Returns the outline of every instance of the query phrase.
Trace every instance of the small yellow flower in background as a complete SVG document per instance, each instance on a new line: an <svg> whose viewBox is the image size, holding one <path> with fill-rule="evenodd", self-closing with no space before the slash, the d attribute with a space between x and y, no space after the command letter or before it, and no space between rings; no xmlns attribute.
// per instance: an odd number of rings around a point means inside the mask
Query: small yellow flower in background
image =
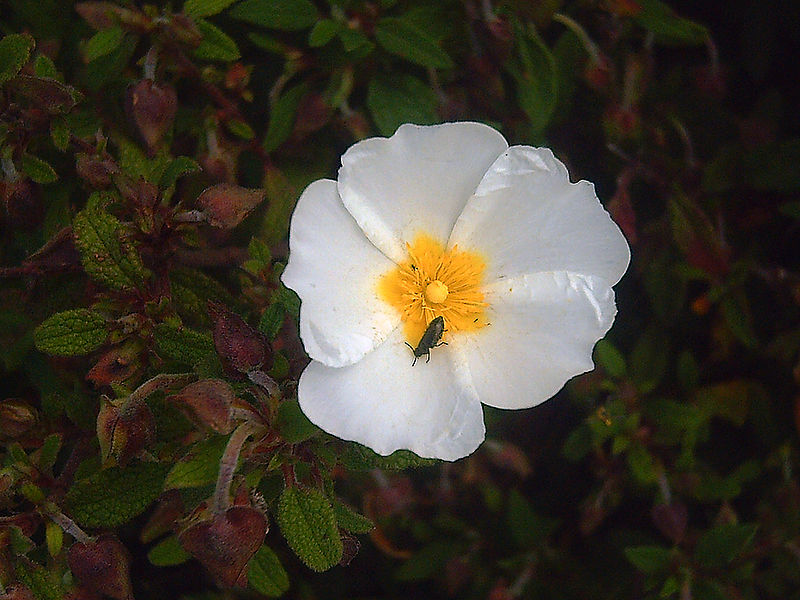
<svg viewBox="0 0 800 600"><path fill-rule="evenodd" d="M338 180L320 180L311 184L300 197L291 222L289 262L281 279L301 297L300 335L311 362L300 378L298 396L301 408L311 421L333 435L367 445L383 456L405 448L423 457L455 460L473 452L485 438L481 403L504 409L530 408L553 396L571 377L592 369L592 347L611 328L616 312L613 289L628 267L630 255L627 243L598 200L591 182L570 183L565 166L546 148L509 147L501 134L486 125L466 122L428 126L402 125L391 138L371 138L357 143L344 154ZM433 330L442 317L444 332Z"/></svg>

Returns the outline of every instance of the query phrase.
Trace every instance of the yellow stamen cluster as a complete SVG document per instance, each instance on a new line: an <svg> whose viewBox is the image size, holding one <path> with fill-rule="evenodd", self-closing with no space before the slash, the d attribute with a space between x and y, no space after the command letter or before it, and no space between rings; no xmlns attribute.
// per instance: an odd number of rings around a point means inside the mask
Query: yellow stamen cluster
<svg viewBox="0 0 800 600"><path fill-rule="evenodd" d="M406 338L411 345L416 345L430 322L438 316L444 317L447 334L478 329L487 324L484 312L486 307L481 286L486 263L477 253L459 250L457 245L447 251L443 245L427 235L422 234L417 236L412 244L407 244L408 258L383 276L378 282L378 293L383 300L398 309L404 322Z"/></svg>

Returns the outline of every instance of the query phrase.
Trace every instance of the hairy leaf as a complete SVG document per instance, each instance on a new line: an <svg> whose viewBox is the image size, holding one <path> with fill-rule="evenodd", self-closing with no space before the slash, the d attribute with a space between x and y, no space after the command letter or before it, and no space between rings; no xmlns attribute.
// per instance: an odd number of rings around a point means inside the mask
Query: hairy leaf
<svg viewBox="0 0 800 600"><path fill-rule="evenodd" d="M124 468L114 467L100 471L89 477L76 482L67 492L66 501L70 516L81 525L88 527L111 527L123 524L141 513L160 495L169 466L156 463L143 462Z"/></svg>
<svg viewBox="0 0 800 600"><path fill-rule="evenodd" d="M319 490L295 487L287 487L281 495L278 506L277 520L281 530L289 545L302 561L315 571L325 571L338 563L342 556L343 546L337 528L335 513L328 499Z"/></svg>
<svg viewBox="0 0 800 600"><path fill-rule="evenodd" d="M101 346L106 339L109 332L106 323L106 319L98 313L88 309L75 309L54 314L37 327L34 333L34 339L37 349L50 354L62 356L71 356L89 353Z"/></svg>

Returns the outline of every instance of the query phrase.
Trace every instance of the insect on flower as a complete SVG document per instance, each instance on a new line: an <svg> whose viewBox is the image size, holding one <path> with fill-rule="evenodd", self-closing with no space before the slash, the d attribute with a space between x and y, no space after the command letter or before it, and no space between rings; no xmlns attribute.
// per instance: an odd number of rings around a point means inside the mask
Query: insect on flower
<svg viewBox="0 0 800 600"><path fill-rule="evenodd" d="M432 348L448 344L440 340L445 330L444 328L445 324L442 316L438 316L430 322L422 336L416 348L412 347L407 341L406 345L411 348L415 358L412 364L414 366L418 358L423 355L427 355L426 363L430 361L430 351Z"/></svg>

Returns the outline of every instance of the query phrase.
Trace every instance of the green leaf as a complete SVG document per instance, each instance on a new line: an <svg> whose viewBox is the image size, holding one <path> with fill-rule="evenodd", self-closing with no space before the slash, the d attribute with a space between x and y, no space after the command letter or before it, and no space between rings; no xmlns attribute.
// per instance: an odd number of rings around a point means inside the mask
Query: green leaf
<svg viewBox="0 0 800 600"><path fill-rule="evenodd" d="M31 52L35 44L34 40L29 34L9 34L0 41L0 86L4 83L17 75L28 60Z"/></svg>
<svg viewBox="0 0 800 600"><path fill-rule="evenodd" d="M84 60L88 63L93 61L100 57L108 55L120 46L124 38L125 32L118 24L110 28L101 30L95 33L86 43L83 49Z"/></svg>
<svg viewBox="0 0 800 600"><path fill-rule="evenodd" d="M579 462L585 458L592 449L593 445L593 441L591 429L584 424L581 424L568 435L562 448L562 455L569 461L575 463Z"/></svg>
<svg viewBox="0 0 800 600"><path fill-rule="evenodd" d="M52 167L45 161L31 154L23 153L21 160L21 167L23 172L34 181L41 184L47 184L52 183L58 180L58 175Z"/></svg>
<svg viewBox="0 0 800 600"><path fill-rule="evenodd" d="M525 497L514 488L509 492L508 503L507 521L512 537L520 549L526 550L533 549L541 545L557 524L553 519L544 518L536 514L533 508Z"/></svg>
<svg viewBox="0 0 800 600"><path fill-rule="evenodd" d="M647 574L653 574L667 569L671 560L671 550L660 546L632 546L624 549L624 553L627 559L639 570Z"/></svg>
<svg viewBox="0 0 800 600"><path fill-rule="evenodd" d="M695 559L704 566L721 568L731 562L749 546L755 535L758 524L741 524L731 523L716 527L704 533L700 538L695 549Z"/></svg>
<svg viewBox="0 0 800 600"><path fill-rule="evenodd" d="M173 300L177 309L183 318L202 323L208 323L207 306L208 300L215 300L229 305L235 302L230 294L219 282L198 270L183 268L177 268L170 271L170 288Z"/></svg>
<svg viewBox="0 0 800 600"><path fill-rule="evenodd" d="M56 117L51 120L50 125L50 133L54 146L61 151L66 151L69 145L71 134L69 126L65 118L61 117Z"/></svg>
<svg viewBox="0 0 800 600"><path fill-rule="evenodd" d="M342 559L343 545L338 532L335 514L327 498L319 490L296 487L287 487L280 496L277 514L277 521L289 546L305 564L315 571L325 571L338 563Z"/></svg>
<svg viewBox="0 0 800 600"><path fill-rule="evenodd" d="M261 240L258 238L252 237L248 245L248 253L250 257L265 266L269 265L272 259L272 255L267 245Z"/></svg>
<svg viewBox="0 0 800 600"><path fill-rule="evenodd" d="M459 553L460 548L451 541L437 540L424 547L410 558L399 568L395 572L395 578L401 581L417 581L429 578L435 574L442 572L449 559Z"/></svg>
<svg viewBox="0 0 800 600"><path fill-rule="evenodd" d="M279 597L289 589L289 578L278 557L268 546L262 545L249 561L247 574L249 586L261 594L272 597Z"/></svg>
<svg viewBox="0 0 800 600"><path fill-rule="evenodd" d="M375 526L371 520L355 511L348 506L336 500L333 504L338 526L342 529L351 533L358 534L366 534L373 530Z"/></svg>
<svg viewBox="0 0 800 600"><path fill-rule="evenodd" d="M271 109L268 127L264 138L263 147L267 152L271 152L278 148L290 135L294 126L297 109L301 100L308 88L307 84L302 83L286 91L276 100Z"/></svg>
<svg viewBox="0 0 800 600"><path fill-rule="evenodd" d="M630 357L630 369L632 378L642 392L649 392L656 388L662 379L668 366L669 356L669 345L659 328L651 328L642 335L635 345Z"/></svg>
<svg viewBox="0 0 800 600"><path fill-rule="evenodd" d="M114 467L100 471L89 477L78 481L70 488L66 495L66 501L70 516L81 525L88 527L114 527L127 522L144 511L161 493L169 465L142 462L125 468Z"/></svg>
<svg viewBox="0 0 800 600"><path fill-rule="evenodd" d="M748 298L742 290L736 290L723 298L721 305L724 318L734 336L746 347L752 349L758 346L758 340L754 328Z"/></svg>
<svg viewBox="0 0 800 600"><path fill-rule="evenodd" d="M185 563L191 558L190 554L184 550L179 541L178 537L174 535L170 535L148 551L147 557L151 564L158 566L173 566Z"/></svg>
<svg viewBox="0 0 800 600"><path fill-rule="evenodd" d="M237 119L229 119L226 123L227 129L233 134L243 140L250 140L255 137L255 133L251 126L243 120Z"/></svg>
<svg viewBox="0 0 800 600"><path fill-rule="evenodd" d="M186 327L177 327L163 323L154 326L153 335L157 351L164 357L192 366L214 355L215 351L213 341L210 335L206 333L201 333Z"/></svg>
<svg viewBox="0 0 800 600"><path fill-rule="evenodd" d="M425 67L446 69L454 67L450 56L440 48L435 41L417 28L398 18L383 18L378 22L374 37L384 49L393 54Z"/></svg>
<svg viewBox="0 0 800 600"><path fill-rule="evenodd" d="M329 43L341 29L341 25L337 22L331 19L323 19L318 21L317 21L310 33L308 42L310 47L320 47Z"/></svg>
<svg viewBox="0 0 800 600"><path fill-rule="evenodd" d="M624 356L621 353L611 342L605 339L601 339L595 346L595 357L597 361L610 376L614 378L621 378L625 376L627 368Z"/></svg>
<svg viewBox="0 0 800 600"><path fill-rule="evenodd" d="M196 172L201 170L200 165L194 160L185 156L179 156L172 160L160 177L158 185L162 189L166 189L174 185L178 179L190 173Z"/></svg>
<svg viewBox="0 0 800 600"><path fill-rule="evenodd" d="M306 440L320 431L305 415L301 410L297 400L284 400L278 405L277 424L278 428L284 440L292 444L296 444Z"/></svg>
<svg viewBox="0 0 800 600"><path fill-rule="evenodd" d="M220 461L228 440L228 436L215 436L209 439L196 443L187 454L176 463L169 472L164 483L165 489L178 489L204 486L215 482L219 471Z"/></svg>
<svg viewBox="0 0 800 600"><path fill-rule="evenodd" d="M66 591L58 574L55 570L47 569L22 557L15 562L14 569L16 576L20 582L29 588L37 600L62 600L65 596Z"/></svg>
<svg viewBox="0 0 800 600"><path fill-rule="evenodd" d="M375 45L360 31L347 28L341 28L338 32L338 36L346 52L359 54L356 56L351 55L351 60L357 61L371 52Z"/></svg>
<svg viewBox="0 0 800 600"><path fill-rule="evenodd" d="M83 266L89 276L110 288L118 290L132 289L140 286L149 272L144 267L136 250L127 240L123 239L124 228L121 222L98 206L99 195L95 192L90 199L86 208L78 213L73 220L73 229L76 245L80 253Z"/></svg>
<svg viewBox="0 0 800 600"><path fill-rule="evenodd" d="M658 472L653 456L645 447L638 445L631 448L627 454L627 461L633 475L641 484L646 485L653 483L657 480ZM625 437L616 439L627 439Z"/></svg>
<svg viewBox="0 0 800 600"><path fill-rule="evenodd" d="M43 78L56 79L58 76L58 71L53 61L47 56L43 54L39 54L34 61L34 72L37 78Z"/></svg>
<svg viewBox="0 0 800 600"><path fill-rule="evenodd" d="M152 183L157 183L163 175L171 161L171 157L166 149L159 151L154 157L148 157L139 145L121 135L115 135L113 139L119 150L119 163L122 170L135 179L142 177Z"/></svg>
<svg viewBox="0 0 800 600"><path fill-rule="evenodd" d="M388 456L379 455L369 448L358 443L349 443L340 459L346 468L354 470L365 470L376 468L387 470L403 470L411 468L436 465L438 460L422 458L407 450L398 450Z"/></svg>
<svg viewBox="0 0 800 600"><path fill-rule="evenodd" d="M273 341L277 336L285 320L286 311L284 305L278 302L269 305L263 312L259 321L258 328L267 338L268 340Z"/></svg>
<svg viewBox="0 0 800 600"><path fill-rule="evenodd" d="M194 49L193 54L196 58L206 60L227 62L239 59L241 55L236 42L229 36L214 25L207 21L202 19L197 19L195 23L203 36L203 39L200 45Z"/></svg>
<svg viewBox="0 0 800 600"><path fill-rule="evenodd" d="M88 309L75 309L57 313L51 316L38 326L34 332L34 341L36 346L40 351L59 356L70 356L86 354L99 348L105 341L109 332L106 325L106 319L98 313Z"/></svg>
<svg viewBox="0 0 800 600"><path fill-rule="evenodd" d="M423 82L414 76L405 74L400 76L378 74L370 82L368 89L366 102L369 110L381 134L391 136L402 123L412 123L422 125L434 124L440 120L437 110L438 101L435 92Z"/></svg>
<svg viewBox="0 0 800 600"><path fill-rule="evenodd" d="M185 14L193 18L213 16L223 11L237 0L186 0L182 9Z"/></svg>
<svg viewBox="0 0 800 600"><path fill-rule="evenodd" d="M709 38L708 30L703 26L690 20L677 16L667 4L658 0L639 0L641 10L634 16L634 20L641 26L655 34L655 39L658 43L670 45L701 45Z"/></svg>
<svg viewBox="0 0 800 600"><path fill-rule="evenodd" d="M314 4L308 0L245 0L227 13L233 18L267 28L292 31L308 28L315 24L318 14Z"/></svg>
<svg viewBox="0 0 800 600"><path fill-rule="evenodd" d="M39 451L39 455L37 461L38 466L40 470L46 473L50 472L55 463L62 444L62 436L57 432L46 437Z"/></svg>
<svg viewBox="0 0 800 600"><path fill-rule="evenodd" d="M553 116L558 100L558 79L555 58L533 27L526 31L518 24L515 28L517 41L516 50L516 57L508 62L506 68L516 80L517 88L517 99L520 107L526 114L531 124L534 137L541 136Z"/></svg>

